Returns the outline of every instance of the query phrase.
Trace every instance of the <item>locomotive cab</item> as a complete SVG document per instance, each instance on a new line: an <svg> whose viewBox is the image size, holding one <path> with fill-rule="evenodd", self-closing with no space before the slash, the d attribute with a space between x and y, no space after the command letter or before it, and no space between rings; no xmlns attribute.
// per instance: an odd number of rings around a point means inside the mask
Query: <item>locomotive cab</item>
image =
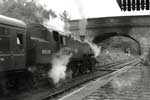
<svg viewBox="0 0 150 100"><path fill-rule="evenodd" d="M14 19L3 16L0 16L0 71L2 72L16 70L24 69L25 67L25 47L26 43L25 45L26 31L26 24L23 22L19 20Z"/></svg>
<svg viewBox="0 0 150 100"><path fill-rule="evenodd" d="M51 60L52 55L60 50L60 48L64 46L65 44L65 37L59 34L59 32L54 30L54 29L43 26L45 25L37 24L29 24L27 28L27 42L26 40L27 48L27 55L26 62L27 60L27 65L31 66L32 65L39 64L37 65L42 64L42 65L46 64L49 64Z"/></svg>

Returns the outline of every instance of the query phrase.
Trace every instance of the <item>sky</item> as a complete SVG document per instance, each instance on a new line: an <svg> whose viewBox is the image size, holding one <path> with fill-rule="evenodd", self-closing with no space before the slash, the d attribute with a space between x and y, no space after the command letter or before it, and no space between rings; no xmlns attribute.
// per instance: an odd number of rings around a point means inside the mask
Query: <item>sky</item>
<svg viewBox="0 0 150 100"><path fill-rule="evenodd" d="M62 13L65 9L70 15L71 19L75 19L88 18L103 17L118 16L137 15L150 15L150 11L142 11L126 12L121 12L121 11L116 1L117 0L39 0L40 4L44 5L46 9L50 9L54 10L57 14Z"/></svg>
<svg viewBox="0 0 150 100"><path fill-rule="evenodd" d="M116 0L38 0L40 4L42 4L47 10L51 9L56 12L57 16L58 15L64 11L66 10L69 14L71 18L71 20L82 19L90 18L105 17L120 16L137 15L150 15L150 11L137 11L125 12L121 11L119 6ZM61 21L59 17L56 18L52 19L51 19L48 21L46 21L45 25L47 25L57 29L61 31L65 31L65 26L64 22Z"/></svg>

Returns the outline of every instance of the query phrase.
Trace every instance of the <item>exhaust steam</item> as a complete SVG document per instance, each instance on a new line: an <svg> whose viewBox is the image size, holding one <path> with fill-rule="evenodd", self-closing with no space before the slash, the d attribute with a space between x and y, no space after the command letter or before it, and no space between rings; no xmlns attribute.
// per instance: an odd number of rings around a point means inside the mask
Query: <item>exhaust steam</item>
<svg viewBox="0 0 150 100"><path fill-rule="evenodd" d="M100 56L99 55L101 51L101 46L99 46L92 42L92 39L88 39L88 38L83 41L88 44L91 48L94 54L94 57Z"/></svg>
<svg viewBox="0 0 150 100"><path fill-rule="evenodd" d="M48 77L52 79L54 84L60 83L58 82L61 80L62 78L62 80L66 78L66 74L67 64L68 64L71 57L72 57L73 53L71 49L67 47L66 47L64 48L63 48L58 52L54 55L51 61L52 65L52 69L48 71Z"/></svg>
<svg viewBox="0 0 150 100"><path fill-rule="evenodd" d="M88 22L86 18L84 9L81 1L80 0L76 0L75 2L77 5L78 10L80 15L82 19L80 20L78 24L80 25L78 25L79 27L79 33L78 34L85 36L87 36L86 28L88 24ZM93 52L95 57L99 56L99 55L101 51L101 46L99 46L92 42L92 38L89 37L84 39L84 41L81 40L81 38L79 39L80 36L76 36L77 34L73 36L74 38L74 40L78 40L79 42L86 43L89 45Z"/></svg>
<svg viewBox="0 0 150 100"><path fill-rule="evenodd" d="M94 57L100 56L99 55L101 52L101 46L99 46L92 42L93 38L87 37L83 39L85 40L83 40L78 36L74 34L71 35L71 36L74 40L79 42L82 43L87 43L90 47L92 50L94 54Z"/></svg>

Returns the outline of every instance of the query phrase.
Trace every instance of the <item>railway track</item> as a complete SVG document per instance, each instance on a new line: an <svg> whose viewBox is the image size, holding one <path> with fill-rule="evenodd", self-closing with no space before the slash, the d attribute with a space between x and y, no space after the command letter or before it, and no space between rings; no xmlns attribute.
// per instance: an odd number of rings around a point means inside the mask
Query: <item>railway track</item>
<svg viewBox="0 0 150 100"><path fill-rule="evenodd" d="M110 64L98 67L95 69L96 71L101 70L116 70L121 68L125 65L130 65L130 61L131 63L133 61L134 63L134 61L132 57L131 59L127 59L123 60ZM128 62L129 62L129 63L128 64Z"/></svg>
<svg viewBox="0 0 150 100"><path fill-rule="evenodd" d="M68 81L62 85L63 87L54 88L49 90L44 90L40 91L37 93L33 93L33 92L22 95L20 95L16 97L15 96L15 100L49 100L53 99L53 100L57 98L58 96L71 90L77 87L79 87L87 82L97 79L97 78L105 76L115 71L124 67L124 66L131 65L135 65L139 63L140 63L140 59L128 59L114 63L104 66L98 67L94 70L94 72L83 75L79 77L77 77L69 81ZM10 99L6 99L4 100L8 100Z"/></svg>
<svg viewBox="0 0 150 100"><path fill-rule="evenodd" d="M133 60L133 58L129 58L131 59L126 59L115 62L107 64L102 66L97 66L100 68L98 69L106 68L110 68L114 66L116 66L120 64L128 62Z"/></svg>

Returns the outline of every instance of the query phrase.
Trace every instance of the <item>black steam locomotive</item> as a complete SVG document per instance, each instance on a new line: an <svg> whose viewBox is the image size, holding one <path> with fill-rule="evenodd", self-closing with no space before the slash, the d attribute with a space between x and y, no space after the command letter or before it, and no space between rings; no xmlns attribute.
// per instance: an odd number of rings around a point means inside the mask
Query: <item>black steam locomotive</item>
<svg viewBox="0 0 150 100"><path fill-rule="evenodd" d="M93 53L88 45L74 40L74 39L69 36L61 35L61 32L51 28L49 28L39 24L28 24L28 25L23 22L19 20L3 16L0 16L0 76L1 80L0 84L3 86L4 83L7 83L9 87L13 84L16 85L16 81L20 80L21 79L25 79L23 80L27 82L21 82L24 84L24 83L28 83L27 81L29 77L30 79L32 74L33 73L31 73L34 69L43 70L45 70L41 72L45 72L50 68L51 64L50 62L54 53L58 52L61 48L65 47L69 47L73 49L78 49L78 52L74 54L70 61L68 65L68 69L73 71L73 76L76 76L85 73L90 70L92 70L92 66L96 65L95 64L93 59ZM28 70L32 70L31 72Z"/></svg>

